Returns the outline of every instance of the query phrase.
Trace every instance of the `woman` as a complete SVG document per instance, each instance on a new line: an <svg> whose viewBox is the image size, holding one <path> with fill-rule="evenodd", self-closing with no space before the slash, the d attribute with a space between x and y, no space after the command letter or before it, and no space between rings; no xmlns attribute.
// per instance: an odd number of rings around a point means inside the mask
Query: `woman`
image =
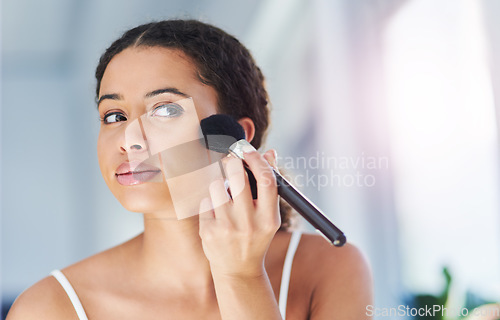
<svg viewBox="0 0 500 320"><path fill-rule="evenodd" d="M283 319L322 319L366 319L365 307L372 303L371 277L366 263L357 249L348 244L342 248L331 247L321 236L288 232L289 218L283 205L280 216L276 183L270 167L276 165L275 151L270 150L262 155L256 152L246 154L246 161L257 180L257 199L253 199L242 162L234 157L222 159L227 186L212 164L197 171L208 181L196 186L200 192L194 199L180 188L182 178L190 184L198 178L188 177L191 173L176 175L166 171L182 166L199 150L195 147L190 148L187 157L176 157L175 147L195 139L199 133L196 121L218 113L230 114L242 125L247 139L258 149L263 141L268 124L268 103L263 76L248 51L233 37L216 27L192 20L169 20L143 25L128 31L108 48L101 58L96 71L98 107L102 123L98 140L98 155L101 172L109 188L125 208L144 215L144 232L126 242L55 272L24 291L13 304L8 319L222 319Z"/></svg>

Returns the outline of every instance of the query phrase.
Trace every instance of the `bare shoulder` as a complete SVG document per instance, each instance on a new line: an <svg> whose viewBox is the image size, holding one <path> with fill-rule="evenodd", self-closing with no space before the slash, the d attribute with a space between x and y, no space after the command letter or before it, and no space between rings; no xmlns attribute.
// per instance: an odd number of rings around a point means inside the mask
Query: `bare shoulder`
<svg viewBox="0 0 500 320"><path fill-rule="evenodd" d="M366 318L366 306L373 303L373 286L370 266L364 254L355 246L349 243L341 247L335 247L318 235L312 234L303 234L297 254L303 275L312 274L308 278L314 281L314 286L310 308L311 319L329 319L333 318L346 319L355 319Z"/></svg>
<svg viewBox="0 0 500 320"><path fill-rule="evenodd" d="M352 244L348 243L341 247L336 247L332 245L319 235L306 233L302 235L300 244L301 248L300 253L302 257L314 262L319 271L327 272L321 276L331 278L343 278L354 275L358 276L363 275L370 276L371 273L368 262L362 251Z"/></svg>
<svg viewBox="0 0 500 320"><path fill-rule="evenodd" d="M70 300L57 280L53 276L49 276L42 279L21 293L14 302L7 316L6 320L14 320L21 319L25 320L36 319L42 320L47 319L78 319Z"/></svg>
<svg viewBox="0 0 500 320"><path fill-rule="evenodd" d="M72 303L64 289L56 278L51 275L42 279L24 291L17 297L8 313L7 320L14 320L21 319L25 320L34 319L42 320L47 319L79 319ZM103 289L109 283L110 273L114 270L120 270L116 267L134 244L136 237L124 243L93 255L66 267L60 270L67 279L75 291L84 306L89 303L86 299L91 291L95 291L96 288Z"/></svg>

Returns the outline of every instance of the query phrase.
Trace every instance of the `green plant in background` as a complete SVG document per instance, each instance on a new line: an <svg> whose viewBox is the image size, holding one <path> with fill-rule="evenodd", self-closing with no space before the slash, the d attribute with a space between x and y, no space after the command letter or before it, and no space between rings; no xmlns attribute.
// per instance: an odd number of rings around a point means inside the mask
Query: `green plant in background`
<svg viewBox="0 0 500 320"><path fill-rule="evenodd" d="M444 288L440 294L435 296L428 294L423 294L415 295L412 300L412 307L421 310L436 310L439 306L441 311L433 312L429 312L424 315L415 317L415 319L428 320L448 320L453 319L476 320L489 320L500 319L500 304L491 301L485 300L476 295L471 292L467 292L465 306L459 310L451 310L447 305L452 281L452 277L447 267L444 267L442 271L445 279L445 284ZM445 312L441 312L443 308L447 308Z"/></svg>
<svg viewBox="0 0 500 320"><path fill-rule="evenodd" d="M445 278L445 286L441 294L437 296L432 295L428 294L420 294L413 297L413 307L418 309L422 308L426 310L430 309L433 310L434 306L438 306L445 307L448 299L452 278L450 273L447 267L443 267L443 274ZM418 319L427 320L444 320L443 312L433 312L430 316L429 314L415 317Z"/></svg>

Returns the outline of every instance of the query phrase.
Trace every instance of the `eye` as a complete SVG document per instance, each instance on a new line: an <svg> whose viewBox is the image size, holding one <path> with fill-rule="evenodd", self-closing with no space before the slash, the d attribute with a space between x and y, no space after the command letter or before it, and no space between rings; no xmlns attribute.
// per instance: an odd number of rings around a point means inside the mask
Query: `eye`
<svg viewBox="0 0 500 320"><path fill-rule="evenodd" d="M184 112L184 110L180 105L173 103L169 103L167 104L163 104L158 106L152 110L151 115L154 116L162 117L173 118L181 116Z"/></svg>
<svg viewBox="0 0 500 320"><path fill-rule="evenodd" d="M127 119L122 113L118 112L112 112L105 115L102 120L104 123L105 124L115 123L117 122L126 121Z"/></svg>

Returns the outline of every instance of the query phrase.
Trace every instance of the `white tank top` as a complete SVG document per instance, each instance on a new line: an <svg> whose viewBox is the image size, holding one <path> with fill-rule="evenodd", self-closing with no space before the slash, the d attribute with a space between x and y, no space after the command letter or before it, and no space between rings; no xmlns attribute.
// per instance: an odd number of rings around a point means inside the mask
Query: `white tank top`
<svg viewBox="0 0 500 320"><path fill-rule="evenodd" d="M286 255L285 257L282 274L278 304L283 319L286 319L286 310L292 264L301 236L301 231L293 231L291 237ZM57 279L66 292L72 303L79 319L82 320L88 320L87 316L77 294L68 280L60 270L56 269L49 273Z"/></svg>

